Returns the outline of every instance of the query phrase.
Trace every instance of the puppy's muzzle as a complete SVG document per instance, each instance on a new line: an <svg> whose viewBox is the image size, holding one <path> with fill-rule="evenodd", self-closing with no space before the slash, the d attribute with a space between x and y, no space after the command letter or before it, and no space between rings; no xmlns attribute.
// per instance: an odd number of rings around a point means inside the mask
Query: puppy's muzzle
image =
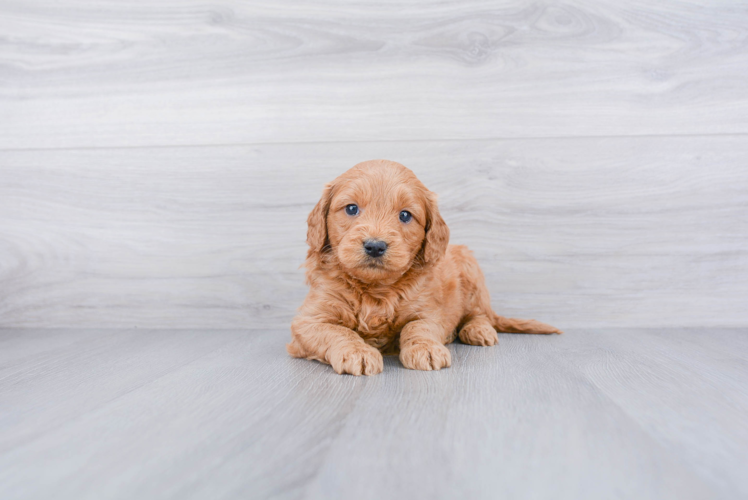
<svg viewBox="0 0 748 500"><path fill-rule="evenodd" d="M364 241L363 245L365 251L368 256L376 258L381 257L385 253L387 249L387 245L384 241L380 240L369 239L369 240Z"/></svg>

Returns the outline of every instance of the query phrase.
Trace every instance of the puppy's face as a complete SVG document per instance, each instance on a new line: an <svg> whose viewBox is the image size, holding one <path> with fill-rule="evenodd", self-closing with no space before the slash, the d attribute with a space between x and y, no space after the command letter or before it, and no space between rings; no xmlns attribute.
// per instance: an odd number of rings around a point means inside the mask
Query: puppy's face
<svg viewBox="0 0 748 500"><path fill-rule="evenodd" d="M446 249L449 233L437 210L434 195L426 189L410 170L399 164L380 160L359 164L328 185L322 199L310 216L308 241L313 250L333 252L337 261L346 273L364 282L392 281L403 275L419 256L425 262L437 259ZM319 217L324 217L324 231L319 228ZM325 240L319 245L323 235Z"/></svg>
<svg viewBox="0 0 748 500"><path fill-rule="evenodd" d="M331 248L335 253L341 266L349 274L365 281L374 281L401 275L408 270L421 247L426 233L426 209L424 197L413 183L409 183L405 177L387 169L369 169L340 184L333 195L327 218L328 237Z"/></svg>

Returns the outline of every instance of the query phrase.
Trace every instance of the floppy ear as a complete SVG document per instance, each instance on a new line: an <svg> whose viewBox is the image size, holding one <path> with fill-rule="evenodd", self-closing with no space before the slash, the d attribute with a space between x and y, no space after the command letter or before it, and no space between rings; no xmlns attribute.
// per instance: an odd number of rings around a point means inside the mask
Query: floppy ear
<svg viewBox="0 0 748 500"><path fill-rule="evenodd" d="M324 189L321 198L309 215L307 221L308 226L307 237L307 242L310 248L308 253L311 255L315 253L319 254L328 243L327 232L327 217L332 196L333 183L328 183Z"/></svg>
<svg viewBox="0 0 748 500"><path fill-rule="evenodd" d="M428 263L436 261L444 255L448 246L450 233L448 227L439 212L435 193L428 192L426 197L427 217L426 233L423 251L424 261Z"/></svg>

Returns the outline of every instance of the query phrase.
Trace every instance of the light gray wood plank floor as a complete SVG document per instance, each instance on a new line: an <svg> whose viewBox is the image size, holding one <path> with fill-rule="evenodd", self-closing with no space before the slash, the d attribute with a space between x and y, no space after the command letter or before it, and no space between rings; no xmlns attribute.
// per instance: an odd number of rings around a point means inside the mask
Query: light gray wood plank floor
<svg viewBox="0 0 748 500"><path fill-rule="evenodd" d="M395 357L388 357L382 375L361 378L335 375L327 365L287 357L283 346L290 333L284 330L0 330L0 499L31 498L321 498L644 498L736 498L748 496L748 435L745 420L748 404L748 331L724 329L573 329L558 337L500 334L500 345L491 349L452 344L453 367L432 373L404 370Z"/></svg>

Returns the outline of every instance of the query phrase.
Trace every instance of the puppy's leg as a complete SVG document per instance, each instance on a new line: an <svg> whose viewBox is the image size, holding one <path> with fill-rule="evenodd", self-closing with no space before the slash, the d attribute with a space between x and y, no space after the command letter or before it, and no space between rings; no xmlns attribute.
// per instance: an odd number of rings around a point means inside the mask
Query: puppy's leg
<svg viewBox="0 0 748 500"><path fill-rule="evenodd" d="M458 334L459 338L463 343L476 346L491 346L498 343L498 339L496 331L488 317L481 315L471 318L463 325Z"/></svg>
<svg viewBox="0 0 748 500"><path fill-rule="evenodd" d="M317 360L331 365L338 374L348 373L354 375L374 375L380 373L383 369L383 357L377 349L365 343L363 339L354 331L343 326L324 323L293 323L292 328L293 340L287 346L287 350L291 356Z"/></svg>
<svg viewBox="0 0 748 500"><path fill-rule="evenodd" d="M449 350L444 346L444 342L449 340L443 328L423 320L416 320L405 325L400 334L400 353L399 357L402 363L406 368L418 370L438 370L442 368L451 366L451 355Z"/></svg>

